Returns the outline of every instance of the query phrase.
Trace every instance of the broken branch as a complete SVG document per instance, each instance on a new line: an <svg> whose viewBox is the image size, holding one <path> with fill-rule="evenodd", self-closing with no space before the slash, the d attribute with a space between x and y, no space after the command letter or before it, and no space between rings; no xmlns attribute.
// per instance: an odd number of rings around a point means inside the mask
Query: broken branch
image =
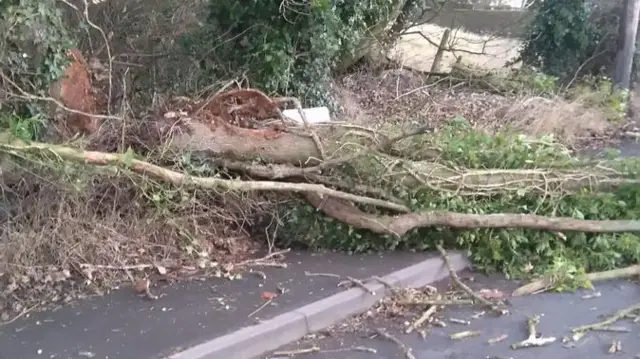
<svg viewBox="0 0 640 359"><path fill-rule="evenodd" d="M379 234L386 234L401 237L414 229L424 227L446 226L453 228L475 229L482 228L523 228L562 232L573 231L595 233L609 233L640 232L640 220L585 220L563 217L549 217L537 215L521 214L475 214L440 211L429 211L408 213L395 216L376 215L364 212L352 205L331 197L323 197L315 193L307 192L305 197L313 206L322 211L328 216L357 228L366 229Z"/></svg>
<svg viewBox="0 0 640 359"><path fill-rule="evenodd" d="M99 166L115 166L160 180L171 183L177 186L194 186L209 189L222 189L240 191L267 191L312 192L321 198L325 196L330 196L363 204L368 204L401 212L408 212L407 207L382 200L355 195L348 193L331 189L321 185L301 183L290 183L267 181L241 181L207 177L188 176L141 160L127 158L126 154L107 153L94 151L84 151L62 146L34 142L27 144L20 141L15 141L10 144L0 144L0 149L10 154L16 155L20 152L49 152L63 159L77 163L81 163Z"/></svg>
<svg viewBox="0 0 640 359"><path fill-rule="evenodd" d="M600 272L590 273L586 274L586 280L590 282L604 281L609 280L627 278L640 275L640 265L635 265L624 268L616 269ZM511 294L514 296L523 296L542 292L551 289L552 281L547 276L539 279L518 288Z"/></svg>
<svg viewBox="0 0 640 359"><path fill-rule="evenodd" d="M590 330L595 330L608 327L613 324L619 320L623 319L630 315L634 314L635 312L640 311L640 303L618 311L607 319L603 321L587 325L576 327L572 329L572 332L582 332Z"/></svg>
<svg viewBox="0 0 640 359"><path fill-rule="evenodd" d="M540 316L536 315L537 316L528 317L527 322L527 328L529 333L528 338L522 341L517 343L511 344L511 348L515 350L520 349L532 347L539 347L543 346L548 345L556 341L556 337L538 337L538 334L536 326L539 324Z"/></svg>
<svg viewBox="0 0 640 359"><path fill-rule="evenodd" d="M460 280L460 279L452 265L447 253L441 244L437 244L436 247L440 253L450 274L451 277L455 284L469 295L476 301L484 305L500 315L508 313L507 309L500 309L497 305L477 294L473 290Z"/></svg>
<svg viewBox="0 0 640 359"><path fill-rule="evenodd" d="M412 353L412 349L401 341L399 339L380 328L376 328L378 329L375 329L376 335L377 334L384 338L393 342L402 350L404 354L406 359L416 359L414 355Z"/></svg>

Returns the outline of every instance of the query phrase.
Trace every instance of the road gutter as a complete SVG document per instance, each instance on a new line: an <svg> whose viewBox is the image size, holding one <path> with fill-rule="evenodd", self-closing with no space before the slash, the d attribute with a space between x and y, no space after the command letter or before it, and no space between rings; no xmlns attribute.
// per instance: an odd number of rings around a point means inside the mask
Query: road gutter
<svg viewBox="0 0 640 359"><path fill-rule="evenodd" d="M202 343L167 357L169 359L252 359L257 358L284 345L297 341L306 335L327 328L352 316L366 312L379 300L388 294L388 288L376 281L370 281L364 285L375 294L368 293L361 288L355 287L303 306L295 310L280 315L255 325L243 328L231 333ZM391 273L381 278L394 287L421 287L446 278L450 275L441 257L433 257L416 264ZM468 268L470 264L467 258L459 252L449 252L449 258L454 269L458 271Z"/></svg>

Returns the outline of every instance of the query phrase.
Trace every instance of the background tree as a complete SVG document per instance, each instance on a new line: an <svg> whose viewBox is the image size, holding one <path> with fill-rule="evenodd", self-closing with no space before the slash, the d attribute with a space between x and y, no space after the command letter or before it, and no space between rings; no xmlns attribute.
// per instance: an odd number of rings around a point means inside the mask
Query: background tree
<svg viewBox="0 0 640 359"><path fill-rule="evenodd" d="M640 0L625 0L624 4L621 8L621 19L619 27L619 33L618 44L612 77L617 87L621 89L629 89L631 86L632 71L636 50L636 44L638 28L638 24L640 17Z"/></svg>

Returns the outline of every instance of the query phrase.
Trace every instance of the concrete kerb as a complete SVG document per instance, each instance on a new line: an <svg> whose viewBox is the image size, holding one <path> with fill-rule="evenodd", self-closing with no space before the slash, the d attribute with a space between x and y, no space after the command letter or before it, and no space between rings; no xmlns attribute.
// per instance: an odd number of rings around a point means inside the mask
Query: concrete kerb
<svg viewBox="0 0 640 359"><path fill-rule="evenodd" d="M306 335L326 328L350 317L364 312L369 309L386 294L387 288L381 283L372 281L364 285L376 294L368 293L356 287L317 301L260 323L208 341L172 355L166 359L253 359L282 346L300 339ZM441 257L434 257L392 273L381 279L394 286L419 287L436 282L450 275ZM455 270L459 271L469 267L469 262L465 256L457 252L452 252L448 254Z"/></svg>

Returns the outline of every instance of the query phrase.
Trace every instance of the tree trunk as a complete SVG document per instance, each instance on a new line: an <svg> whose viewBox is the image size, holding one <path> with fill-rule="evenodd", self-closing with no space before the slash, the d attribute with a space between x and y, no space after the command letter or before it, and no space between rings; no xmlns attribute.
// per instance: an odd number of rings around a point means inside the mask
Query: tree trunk
<svg viewBox="0 0 640 359"><path fill-rule="evenodd" d="M352 53L345 53L339 62L336 69L338 71L344 71L353 65L367 55L373 45L377 42L376 37L380 35L396 22L396 21L401 14L407 0L393 0L395 3L388 17L370 27L364 37L356 47L355 51Z"/></svg>
<svg viewBox="0 0 640 359"><path fill-rule="evenodd" d="M622 13L619 31L620 36L618 49L615 60L613 79L617 89L630 89L631 76L635 46L638 28L638 24L640 17L640 0L626 0L622 9Z"/></svg>

